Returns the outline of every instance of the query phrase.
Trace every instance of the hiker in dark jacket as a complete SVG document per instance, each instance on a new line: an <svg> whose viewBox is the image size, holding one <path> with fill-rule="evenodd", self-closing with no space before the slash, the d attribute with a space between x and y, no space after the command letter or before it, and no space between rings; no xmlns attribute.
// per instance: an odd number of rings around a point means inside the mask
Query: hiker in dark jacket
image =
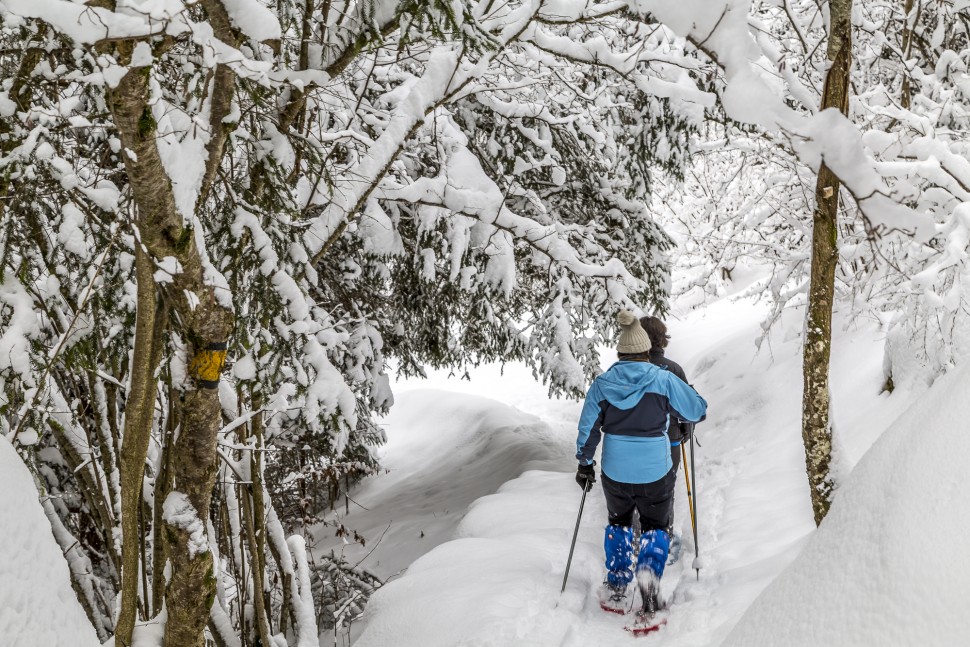
<svg viewBox="0 0 970 647"><path fill-rule="evenodd" d="M683 368L677 363L665 356L665 349L669 342L670 337L665 323L655 316L645 316L640 319L641 326L647 333L651 342L649 357L652 363L671 372L685 382L689 383ZM679 468L681 456L681 444L688 441L693 430L693 423L685 421L671 420L668 435L671 446L672 469L675 473Z"/></svg>
<svg viewBox="0 0 970 647"><path fill-rule="evenodd" d="M706 415L706 402L689 386L673 373L649 362L651 341L635 316L626 310L616 316L621 330L617 346L619 361L594 380L586 396L578 427L577 448L578 469L575 480L587 491L595 483L594 454L602 438L601 472L609 522L605 532L607 580L600 599L605 609L621 609L633 578L633 514L639 514L641 534L636 561L636 573L643 600L643 612L652 613L660 609L659 586L670 545L669 535L675 479L667 430L672 419L700 422Z"/></svg>

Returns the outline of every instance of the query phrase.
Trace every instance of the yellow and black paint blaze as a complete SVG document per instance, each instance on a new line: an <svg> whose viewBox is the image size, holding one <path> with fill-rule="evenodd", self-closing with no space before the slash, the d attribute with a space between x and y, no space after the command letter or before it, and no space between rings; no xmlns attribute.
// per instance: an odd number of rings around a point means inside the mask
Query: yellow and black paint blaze
<svg viewBox="0 0 970 647"><path fill-rule="evenodd" d="M227 353L228 342L209 342L204 349L196 352L190 365L190 373L196 380L199 388L217 389Z"/></svg>

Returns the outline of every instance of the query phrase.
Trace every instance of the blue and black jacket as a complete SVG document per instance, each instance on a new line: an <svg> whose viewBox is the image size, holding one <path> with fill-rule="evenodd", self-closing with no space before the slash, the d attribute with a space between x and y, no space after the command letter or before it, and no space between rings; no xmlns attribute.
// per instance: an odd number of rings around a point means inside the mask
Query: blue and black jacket
<svg viewBox="0 0 970 647"><path fill-rule="evenodd" d="M672 419L700 422L706 416L707 404L693 389L671 372L644 361L619 361L594 380L588 392L580 418L576 457L582 465L591 465L598 443L603 438L601 471L612 480L624 483L651 483L663 477L672 467L667 429Z"/></svg>

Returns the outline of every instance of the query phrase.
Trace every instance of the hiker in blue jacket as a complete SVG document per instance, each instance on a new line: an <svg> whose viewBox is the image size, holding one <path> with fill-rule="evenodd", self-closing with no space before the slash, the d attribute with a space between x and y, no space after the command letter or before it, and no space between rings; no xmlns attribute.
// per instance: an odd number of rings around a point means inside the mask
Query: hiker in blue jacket
<svg viewBox="0 0 970 647"><path fill-rule="evenodd" d="M608 513L604 544L608 574L600 603L608 610L622 609L634 576L633 515L639 513L641 531L635 569L643 603L643 612L651 614L660 609L659 584L667 558L676 472L672 468L671 450L667 432L672 419L699 423L706 415L707 403L693 389L673 373L649 362L650 339L633 313L623 310L616 316L621 331L617 345L618 361L594 380L588 391L578 425L577 450L578 467L576 481L588 491L595 482L595 451L602 438L601 474Z"/></svg>

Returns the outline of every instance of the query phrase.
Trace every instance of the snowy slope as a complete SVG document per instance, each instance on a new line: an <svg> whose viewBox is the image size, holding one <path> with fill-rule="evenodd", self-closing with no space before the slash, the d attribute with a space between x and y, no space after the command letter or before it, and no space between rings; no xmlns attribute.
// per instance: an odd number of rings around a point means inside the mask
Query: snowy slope
<svg viewBox="0 0 970 647"><path fill-rule="evenodd" d="M748 298L722 302L670 323L672 340L668 355L684 365L690 379L711 404L709 419L698 430L697 472L702 570L699 582L690 568L693 549L682 481L678 484L677 525L685 538L685 558L668 568L664 591L673 598L671 622L659 636L636 640L622 632L622 619L601 613L593 594L602 577L602 531L606 515L601 493L596 489L587 501L568 588L560 600L559 588L581 493L572 481L573 461L568 458L559 472L530 471L473 504L455 531L456 538L427 553L373 597L357 647L385 645L614 645L618 644L715 645L721 643L757 596L794 560L814 532L800 437L800 313L788 312L758 353L753 344L765 311ZM837 333L833 363L834 418L839 434L836 451L846 472L916 396L908 393L882 394L882 336L873 324L853 322ZM493 394L543 418L571 453L578 406L542 397L527 374L510 371L499 381L490 367L484 379L457 383L437 375L435 386ZM424 415L419 422L424 430L449 428L449 413ZM403 539L394 549L414 552L414 542ZM419 475L413 477L435 484L435 474ZM404 420L395 433L413 432ZM481 455L480 460L493 465L503 463ZM462 492L464 498L474 486L469 482ZM395 429L388 429L393 449ZM494 481L480 491L491 492Z"/></svg>
<svg viewBox="0 0 970 647"><path fill-rule="evenodd" d="M373 598L367 612L372 617L356 646L419 645L430 647L465 645L536 645L556 643L574 617L573 608L555 609L556 595L566 555L560 548L568 543L580 491L565 473L532 471L505 485L499 493L478 501L462 524L459 533L465 537L443 544L414 563L403 577L390 583Z"/></svg>
<svg viewBox="0 0 970 647"><path fill-rule="evenodd" d="M970 616L966 611L966 583L970 573L970 552L966 549L970 530L970 510L963 501L967 471L970 464L970 437L966 426L970 416L970 368L940 378L930 391L894 423L848 477L825 520L795 562L766 589L725 642L725 647L798 646L912 645L945 647L970 644Z"/></svg>
<svg viewBox="0 0 970 647"><path fill-rule="evenodd" d="M46 647L50 646L95 647L100 645L95 632L80 605L71 586L68 565L52 534L52 529L37 498L37 492L30 473L6 438L0 435L0 517L3 521L0 525L0 644L21 647Z"/></svg>
<svg viewBox="0 0 970 647"><path fill-rule="evenodd" d="M361 534L367 542L362 546L334 537L332 528L319 526L314 529L316 553L335 551L384 579L396 574L424 553L452 537L456 527L472 502L528 469L565 469L573 464L572 448L539 418L491 399L435 389L421 389L402 392L384 424L390 441L382 450L380 475L365 480L353 493L348 513L343 508L327 517L330 522L337 520Z"/></svg>

